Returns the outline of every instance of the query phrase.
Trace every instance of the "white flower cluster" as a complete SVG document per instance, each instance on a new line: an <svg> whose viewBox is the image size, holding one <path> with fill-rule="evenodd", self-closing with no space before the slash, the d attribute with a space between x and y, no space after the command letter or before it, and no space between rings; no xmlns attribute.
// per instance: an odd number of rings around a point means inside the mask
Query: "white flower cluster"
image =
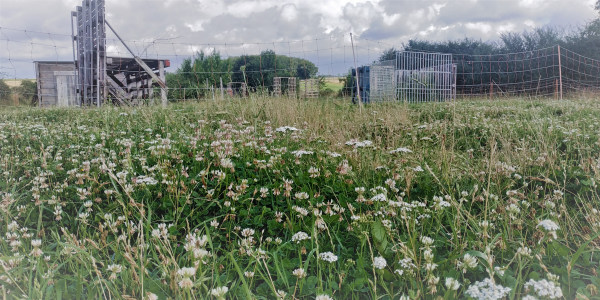
<svg viewBox="0 0 600 300"><path fill-rule="evenodd" d="M559 225L554 222L554 221L547 219L540 221L536 227L540 227L547 232L555 239L557 238L556 230L558 230L560 229Z"/></svg>
<svg viewBox="0 0 600 300"><path fill-rule="evenodd" d="M380 193L375 195L370 199L370 200L374 202L386 202L387 200L387 198L385 194L384 193Z"/></svg>
<svg viewBox="0 0 600 300"><path fill-rule="evenodd" d="M220 287L219 287L211 289L211 295L215 297L217 297L217 299L225 299L224 296L228 291L228 287L224 286Z"/></svg>
<svg viewBox="0 0 600 300"><path fill-rule="evenodd" d="M301 231L296 233L292 236L292 241L298 243L302 242L301 241L309 239L309 235L306 233Z"/></svg>
<svg viewBox="0 0 600 300"><path fill-rule="evenodd" d="M366 140L360 141L356 139L352 139L348 141L345 144L349 146L353 146L355 148L369 147L372 146L372 142L368 140Z"/></svg>
<svg viewBox="0 0 600 300"><path fill-rule="evenodd" d="M280 127L275 130L276 132L280 132L284 133L288 131L295 132L293 131L298 131L298 129L294 127L288 126L283 126L281 127Z"/></svg>
<svg viewBox="0 0 600 300"><path fill-rule="evenodd" d="M466 253L464 256L462 261L457 261L457 266L458 268L463 270L463 273L466 273L467 270L470 269L477 267L478 263L476 258L470 254Z"/></svg>
<svg viewBox="0 0 600 300"><path fill-rule="evenodd" d="M459 289L460 285L461 285L459 281L453 278L449 277L448 276L445 280L445 285L448 290L452 290L455 291Z"/></svg>
<svg viewBox="0 0 600 300"><path fill-rule="evenodd" d="M336 262L338 259L338 257L334 254L331 252L323 252L325 253L320 253L319 256L320 259L326 261L330 263Z"/></svg>
<svg viewBox="0 0 600 300"><path fill-rule="evenodd" d="M375 268L380 270L385 268L387 266L387 262L384 257L378 256L373 259L373 265Z"/></svg>
<svg viewBox="0 0 600 300"><path fill-rule="evenodd" d="M407 148L403 147L399 147L399 148L389 151L390 154L403 153L412 153L413 151Z"/></svg>
<svg viewBox="0 0 600 300"><path fill-rule="evenodd" d="M311 155L315 153L313 151L301 150L298 150L290 152L295 155L297 157L302 157L304 155Z"/></svg>
<svg viewBox="0 0 600 300"><path fill-rule="evenodd" d="M490 278L487 278L482 281L478 281L469 286L466 292L467 295L473 298L480 300L489 300L502 299L510 293L511 289L500 285L496 285Z"/></svg>
<svg viewBox="0 0 600 300"><path fill-rule="evenodd" d="M555 282L544 279L537 281L530 279L525 285L525 289L528 290L533 289L537 296L550 299L555 299L562 298L563 294L561 288Z"/></svg>
<svg viewBox="0 0 600 300"><path fill-rule="evenodd" d="M546 231L550 232L555 231L560 229L559 225L557 225L554 221L547 219L543 220L538 223L537 227L541 227Z"/></svg>

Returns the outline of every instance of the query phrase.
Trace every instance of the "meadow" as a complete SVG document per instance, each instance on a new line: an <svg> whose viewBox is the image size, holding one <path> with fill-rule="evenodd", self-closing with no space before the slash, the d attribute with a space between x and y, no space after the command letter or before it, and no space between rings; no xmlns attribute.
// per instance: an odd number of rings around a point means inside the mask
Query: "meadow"
<svg viewBox="0 0 600 300"><path fill-rule="evenodd" d="M7 299L453 299L598 299L600 286L600 98L582 97L561 101L539 99L469 100L415 105L388 103L359 106L336 100L302 100L253 97L246 99L169 104L168 108L151 107L87 109L0 107L0 294Z"/></svg>

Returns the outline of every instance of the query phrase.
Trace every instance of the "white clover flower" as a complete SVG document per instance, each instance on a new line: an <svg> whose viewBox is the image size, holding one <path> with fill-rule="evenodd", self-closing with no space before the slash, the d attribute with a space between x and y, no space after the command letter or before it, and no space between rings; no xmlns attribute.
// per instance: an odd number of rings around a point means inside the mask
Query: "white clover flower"
<svg viewBox="0 0 600 300"><path fill-rule="evenodd" d="M548 280L544 279L537 281L530 279L525 285L525 289L528 290L533 289L537 296L550 299L555 299L562 298L563 294L560 286L553 282Z"/></svg>
<svg viewBox="0 0 600 300"><path fill-rule="evenodd" d="M182 277L190 277L195 276L196 270L196 268L192 267L182 267L184 268L180 268L177 272L177 276L178 275Z"/></svg>
<svg viewBox="0 0 600 300"><path fill-rule="evenodd" d="M418 166L413 168L412 170L415 172L423 172L424 170L420 165Z"/></svg>
<svg viewBox="0 0 600 300"><path fill-rule="evenodd" d="M309 235L306 233L301 231L296 233L292 236L292 241L298 243L302 242L301 241L309 239Z"/></svg>
<svg viewBox="0 0 600 300"><path fill-rule="evenodd" d="M251 271L246 271L245 273L244 271L244 276L248 278L254 277L255 273Z"/></svg>
<svg viewBox="0 0 600 300"><path fill-rule="evenodd" d="M421 242L426 246L431 246L434 242L435 241L431 238L426 236L421 236Z"/></svg>
<svg viewBox="0 0 600 300"><path fill-rule="evenodd" d="M211 289L211 295L216 297L219 298L223 298L224 296L228 291L228 287L226 286L222 286L220 287L219 287Z"/></svg>
<svg viewBox="0 0 600 300"><path fill-rule="evenodd" d="M275 132L280 132L284 133L288 131L295 132L293 131L298 131L298 129L294 127L288 126L284 126L276 128Z"/></svg>
<svg viewBox="0 0 600 300"><path fill-rule="evenodd" d="M295 269L292 273L295 277L299 278L303 278L306 277L306 273L304 269L302 268L299 268Z"/></svg>
<svg viewBox="0 0 600 300"><path fill-rule="evenodd" d="M308 193L304 192L299 192L294 195L296 199L301 200L305 200L309 198L309 197Z"/></svg>
<svg viewBox="0 0 600 300"><path fill-rule="evenodd" d="M315 300L333 300L333 298L328 295L324 294L321 294L316 296Z"/></svg>
<svg viewBox="0 0 600 300"><path fill-rule="evenodd" d="M276 295L278 300L279 299L286 299L284 298L288 295L287 294L285 291L281 290L277 290Z"/></svg>
<svg viewBox="0 0 600 300"><path fill-rule="evenodd" d="M338 256L337 256L331 252L323 252L325 253L320 253L319 256L320 259L326 261L330 263L336 262L338 260Z"/></svg>
<svg viewBox="0 0 600 300"><path fill-rule="evenodd" d="M31 241L31 246L34 247L40 247L42 243L41 239L34 239L32 240Z"/></svg>
<svg viewBox="0 0 600 300"><path fill-rule="evenodd" d="M247 238L248 237L253 236L255 232L255 230L254 229L246 228L242 230L241 235Z"/></svg>
<svg viewBox="0 0 600 300"><path fill-rule="evenodd" d="M521 247L520 246L517 250L517 254L521 256L530 257L531 257L531 249L525 246Z"/></svg>
<svg viewBox="0 0 600 300"><path fill-rule="evenodd" d="M183 289L191 289L189 288L193 287L193 281L188 277L186 277L184 278L178 282L179 287Z"/></svg>
<svg viewBox="0 0 600 300"><path fill-rule="evenodd" d="M463 269L463 273L464 273L469 269L473 269L473 268L477 267L478 263L476 258L467 253L464 256L462 261L458 261L457 264L458 268Z"/></svg>
<svg viewBox="0 0 600 300"><path fill-rule="evenodd" d="M430 272L435 270L436 269L438 265L434 263L427 263L424 265L424 269L427 271L431 271Z"/></svg>
<svg viewBox="0 0 600 300"><path fill-rule="evenodd" d="M480 300L494 300L501 299L507 296L510 292L511 288L500 286L502 285L497 285L489 278L487 278L482 281L478 281L469 286L466 292L467 295L473 298Z"/></svg>
<svg viewBox="0 0 600 300"><path fill-rule="evenodd" d="M215 219L216 220L212 220L210 223L211 226L215 228L219 226L219 222Z"/></svg>
<svg viewBox="0 0 600 300"><path fill-rule="evenodd" d="M522 300L539 300L535 297L530 295L527 295L523 297Z"/></svg>
<svg viewBox="0 0 600 300"><path fill-rule="evenodd" d="M547 219L544 220L539 222L537 226L535 227L542 227L545 231L552 232L560 229L559 225L557 225L554 221Z"/></svg>
<svg viewBox="0 0 600 300"><path fill-rule="evenodd" d="M301 150L298 150L290 152L295 155L297 157L302 157L304 155L311 155L315 153L313 151Z"/></svg>
<svg viewBox="0 0 600 300"><path fill-rule="evenodd" d="M460 285L461 285L458 280L455 279L450 277L447 277L445 280L445 285L447 289L455 291L459 289Z"/></svg>
<svg viewBox="0 0 600 300"><path fill-rule="evenodd" d="M378 256L373 259L373 266L377 269L383 269L387 266L387 262L384 257Z"/></svg>
<svg viewBox="0 0 600 300"><path fill-rule="evenodd" d="M412 153L413 151L407 148L403 147L399 147L399 148L392 150L389 152L390 154L403 153Z"/></svg>
<svg viewBox="0 0 600 300"><path fill-rule="evenodd" d="M387 197L384 193L381 193L374 195L370 200L374 202L385 202L387 201Z"/></svg>
<svg viewBox="0 0 600 300"><path fill-rule="evenodd" d="M158 300L158 296L155 294L150 292L146 292L146 294L144 298L144 300Z"/></svg>

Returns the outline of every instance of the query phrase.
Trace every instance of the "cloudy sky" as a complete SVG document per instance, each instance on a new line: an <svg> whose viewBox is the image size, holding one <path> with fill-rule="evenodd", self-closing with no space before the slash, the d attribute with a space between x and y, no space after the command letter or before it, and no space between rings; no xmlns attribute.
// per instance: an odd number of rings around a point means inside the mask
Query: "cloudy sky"
<svg viewBox="0 0 600 300"><path fill-rule="evenodd" d="M553 26L570 29L580 26L597 16L593 8L595 0L254 0L106 0L107 19L139 56L171 59L176 67L178 61L200 50L210 51L217 50L224 56L258 53L263 50L272 49L277 53L307 58L319 66L321 74L340 74L353 64L349 35L351 31L356 37L356 54L359 64L372 62L383 50L393 46L398 47L410 39L442 40L472 38L495 42L503 31L521 31L540 26ZM0 77L11 78L34 77L32 60L72 60L70 12L82 1L74 0L0 0ZM112 56L128 56L126 50L109 34L107 43Z"/></svg>

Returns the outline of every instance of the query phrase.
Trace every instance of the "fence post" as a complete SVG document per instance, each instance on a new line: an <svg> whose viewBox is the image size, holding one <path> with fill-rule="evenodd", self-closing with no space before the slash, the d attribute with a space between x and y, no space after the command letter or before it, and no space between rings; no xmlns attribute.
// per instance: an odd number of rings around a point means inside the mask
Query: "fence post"
<svg viewBox="0 0 600 300"><path fill-rule="evenodd" d="M362 112L362 103L360 95L359 76L359 74L356 62L356 58L354 49L353 38L352 33L350 33L351 42L353 54L355 71L356 77L356 88L357 98L359 103L359 107Z"/></svg>
<svg viewBox="0 0 600 300"><path fill-rule="evenodd" d="M490 100L492 100L493 94L493 82L490 82Z"/></svg>
<svg viewBox="0 0 600 300"><path fill-rule="evenodd" d="M559 90L560 100L563 100L563 92L562 75L562 71L561 56L560 45L558 45L558 54L559 72Z"/></svg>

